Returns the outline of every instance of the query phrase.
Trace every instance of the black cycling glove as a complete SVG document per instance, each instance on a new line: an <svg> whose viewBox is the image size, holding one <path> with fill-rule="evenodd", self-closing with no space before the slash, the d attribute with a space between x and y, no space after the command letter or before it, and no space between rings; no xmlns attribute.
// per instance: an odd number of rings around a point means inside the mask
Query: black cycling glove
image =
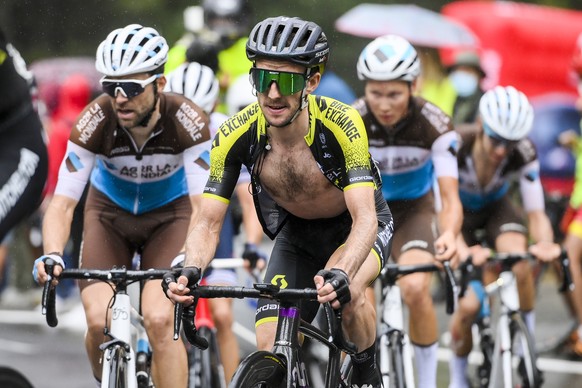
<svg viewBox="0 0 582 388"><path fill-rule="evenodd" d="M177 277L182 276L186 276L188 279L187 287L191 288L196 285L201 278L201 269L197 267L186 267L182 269L177 268L164 274L161 285L164 293L167 298L167 292L169 288L169 284L176 281Z"/></svg>
<svg viewBox="0 0 582 388"><path fill-rule="evenodd" d="M335 291L337 295L337 299L342 306L346 304L351 301L351 296L349 288L350 282L348 275L342 270L337 268L333 268L329 270L321 270L316 274L323 277L325 281L325 284L331 284Z"/></svg>
<svg viewBox="0 0 582 388"><path fill-rule="evenodd" d="M255 268L258 260L266 260L266 255L260 250L256 244L250 243L245 243L242 258L248 260L250 263L251 268Z"/></svg>

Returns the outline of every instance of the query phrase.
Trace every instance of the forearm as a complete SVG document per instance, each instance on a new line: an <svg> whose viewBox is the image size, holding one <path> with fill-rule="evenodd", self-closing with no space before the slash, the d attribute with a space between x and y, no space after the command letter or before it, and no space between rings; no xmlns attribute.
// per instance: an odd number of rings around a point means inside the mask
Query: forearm
<svg viewBox="0 0 582 388"><path fill-rule="evenodd" d="M344 270L348 275L350 279L352 279L368 256L376 238L378 227L377 219L374 214L373 216L362 218L361 217L354 221L350 232L344 246L339 259L334 267Z"/></svg>
<svg viewBox="0 0 582 388"><path fill-rule="evenodd" d="M207 267L214 256L219 239L222 223L218 222L207 222L199 220L192 225L186 240L185 249L186 253L185 266L194 266L202 269L203 270Z"/></svg>
<svg viewBox="0 0 582 388"><path fill-rule="evenodd" d="M543 211L536 211L528 214L528 228L530 236L534 243L541 242L554 242L553 230L550 222L548 218Z"/></svg>
<svg viewBox="0 0 582 388"><path fill-rule="evenodd" d="M46 254L56 252L62 254L70 235L70 229L74 210L74 206L69 206L51 203L56 199L53 198L44 215L42 228L43 244L43 252Z"/></svg>
<svg viewBox="0 0 582 388"><path fill-rule="evenodd" d="M461 230L463 219L463 212L461 203L457 200L449 199L443 199L442 209L438 214L439 230L442 235L445 232L451 232L454 236L458 236Z"/></svg>

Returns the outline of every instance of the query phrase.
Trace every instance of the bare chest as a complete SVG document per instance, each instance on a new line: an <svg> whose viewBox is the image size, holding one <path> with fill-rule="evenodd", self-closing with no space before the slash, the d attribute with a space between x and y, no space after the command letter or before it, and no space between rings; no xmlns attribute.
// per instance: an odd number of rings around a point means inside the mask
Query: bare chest
<svg viewBox="0 0 582 388"><path fill-rule="evenodd" d="M331 190L336 190L320 171L319 167L307 145L303 144L302 146L297 146L290 148L274 146L266 155L260 175L261 182L269 192L274 199L281 204L288 203L300 203L307 200L312 203L327 192Z"/></svg>

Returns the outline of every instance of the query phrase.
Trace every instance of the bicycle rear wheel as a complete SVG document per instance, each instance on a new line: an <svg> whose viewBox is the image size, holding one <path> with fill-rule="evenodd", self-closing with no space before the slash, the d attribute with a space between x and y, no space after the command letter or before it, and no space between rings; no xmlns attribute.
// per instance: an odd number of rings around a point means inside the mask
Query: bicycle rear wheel
<svg viewBox="0 0 582 388"><path fill-rule="evenodd" d="M287 369L285 363L282 358L275 354L265 351L257 351L252 353L241 362L234 375L229 387L244 388L285 388L287 384Z"/></svg>
<svg viewBox="0 0 582 388"><path fill-rule="evenodd" d="M128 384L128 369L127 362L126 351L121 345L117 345L112 349L110 350L109 373L108 383L109 388L127 388Z"/></svg>
<svg viewBox="0 0 582 388"><path fill-rule="evenodd" d="M208 349L203 350L193 347L189 350L189 379L188 388L225 388L225 383L224 372L220 358L217 340L214 332L209 327L202 327L198 329L199 335L207 339L209 345Z"/></svg>
<svg viewBox="0 0 582 388"><path fill-rule="evenodd" d="M535 349L533 340L520 313L514 313L511 317L510 326L510 330L512 342L512 354L519 357L519 362L516 374L514 374L514 382L521 380L523 387L537 388L542 385L543 380L541 371L537 367L537 355Z"/></svg>

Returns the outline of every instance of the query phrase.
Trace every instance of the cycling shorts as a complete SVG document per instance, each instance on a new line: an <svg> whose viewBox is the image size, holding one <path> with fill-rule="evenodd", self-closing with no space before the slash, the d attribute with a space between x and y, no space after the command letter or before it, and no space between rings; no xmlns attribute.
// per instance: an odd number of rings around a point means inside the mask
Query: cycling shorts
<svg viewBox="0 0 582 388"><path fill-rule="evenodd" d="M80 268L109 269L114 266L131 268L134 253L139 252L141 256L141 268L169 268L172 261L182 250L187 234L192 209L190 199L186 196L181 197L157 209L138 215L132 214L122 209L94 187L90 187L85 206L83 242L80 263ZM80 282L81 289L88 285L87 280Z"/></svg>
<svg viewBox="0 0 582 388"><path fill-rule="evenodd" d="M517 208L507 195L477 211L473 211L464 209L464 216L462 229L463 237L469 246L475 245L483 242L475 235L475 231L480 230L484 230L485 234L485 241L489 247L495 247L495 241L497 237L503 233L510 232L515 232L527 235L527 229L524 222L524 217Z"/></svg>
<svg viewBox="0 0 582 388"><path fill-rule="evenodd" d="M23 110L22 114L6 123L2 123L0 147L0 241L2 241L8 232L20 222L35 211L41 203L43 190L48 175L48 162L47 149L42 137L43 129L42 124L31 104L29 109Z"/></svg>
<svg viewBox="0 0 582 388"><path fill-rule="evenodd" d="M392 247L392 257L397 261L398 257L404 252L411 249L419 249L435 255L434 242L438 235L438 231L433 191L429 191L428 193L417 199L388 201L388 202L394 218L395 232Z"/></svg>
<svg viewBox="0 0 582 388"><path fill-rule="evenodd" d="M311 220L302 219L289 215L286 223L277 237L274 245L263 282L273 284L283 288L314 288L313 278L320 270L324 268L328 260L337 249L344 244L351 230L352 222L351 215L347 211L335 218ZM389 257L393 224L390 212L387 206L378 215L378 231L377 238L372 250L379 261L378 274L384 265L387 257ZM277 320L278 304L270 300L259 299L255 318L257 326L263 323ZM311 322L316 315L319 305L316 301L301 303L301 315L304 320Z"/></svg>

